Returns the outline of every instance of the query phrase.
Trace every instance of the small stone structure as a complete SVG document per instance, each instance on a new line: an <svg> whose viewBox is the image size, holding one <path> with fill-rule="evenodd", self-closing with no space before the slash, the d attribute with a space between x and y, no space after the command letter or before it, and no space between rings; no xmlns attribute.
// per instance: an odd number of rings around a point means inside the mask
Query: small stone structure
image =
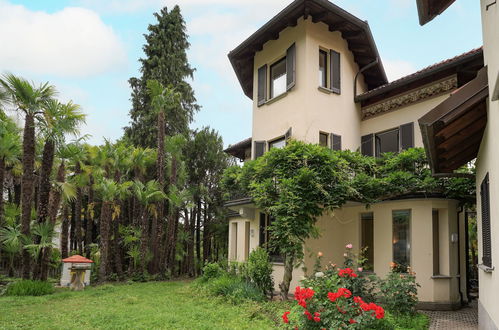
<svg viewBox="0 0 499 330"><path fill-rule="evenodd" d="M70 257L63 259L63 266L61 279L60 284L63 287L70 287L74 290L82 290L86 286L90 285L91 264L93 261L79 255L74 255Z"/></svg>

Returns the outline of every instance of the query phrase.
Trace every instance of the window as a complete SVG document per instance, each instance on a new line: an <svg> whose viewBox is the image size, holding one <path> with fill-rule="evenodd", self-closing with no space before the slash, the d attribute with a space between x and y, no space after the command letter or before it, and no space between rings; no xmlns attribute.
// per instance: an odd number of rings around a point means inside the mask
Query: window
<svg viewBox="0 0 499 330"><path fill-rule="evenodd" d="M481 220L482 242L482 262L484 266L492 268L491 244L490 211L490 203L489 180L489 174L487 173L480 186L481 212Z"/></svg>
<svg viewBox="0 0 499 330"><path fill-rule="evenodd" d="M392 130L381 133L375 134L375 151L376 157L379 157L382 153L391 152L399 152L399 132L398 128Z"/></svg>
<svg viewBox="0 0 499 330"><path fill-rule="evenodd" d="M325 147L329 146L328 145L328 134L326 133L320 132L319 135L319 145Z"/></svg>
<svg viewBox="0 0 499 330"><path fill-rule="evenodd" d="M440 259L439 257L440 253L439 244L440 246L439 231L439 214L438 210L433 210L432 213L432 232L433 240L432 238L433 246L433 275L440 275Z"/></svg>
<svg viewBox="0 0 499 330"><path fill-rule="evenodd" d="M362 136L361 141L361 151L363 155L373 156L373 146L374 148L374 154L377 158L382 154L388 152L399 152L414 147L414 123L410 121L410 123L379 133Z"/></svg>
<svg viewBox="0 0 499 330"><path fill-rule="evenodd" d="M319 49L319 86L325 88L327 88L327 52L323 50Z"/></svg>
<svg viewBox="0 0 499 330"><path fill-rule="evenodd" d="M374 271L374 216L372 212L367 213L361 213L361 248L366 250L365 251L363 256L367 259L364 265L364 269L370 271Z"/></svg>
<svg viewBox="0 0 499 330"><path fill-rule="evenodd" d="M265 152L266 142L264 141L254 141L255 149L255 159L259 158L259 157L263 156L264 152Z"/></svg>
<svg viewBox="0 0 499 330"><path fill-rule="evenodd" d="M260 213L260 222L259 241L259 245L263 248L267 249L270 257L271 261L276 262L283 262L284 259L282 255L281 256L275 247L270 247L270 242L272 238L271 233L269 229L273 221L272 217L264 213Z"/></svg>
<svg viewBox="0 0 499 330"><path fill-rule="evenodd" d="M284 148L286 144L286 140L283 136L282 138L277 139L270 142L269 143L269 150L273 148Z"/></svg>
<svg viewBox="0 0 499 330"><path fill-rule="evenodd" d="M233 260L237 260L237 238L238 234L237 229L237 222L232 222L231 224L231 228L230 255L230 259Z"/></svg>
<svg viewBox="0 0 499 330"><path fill-rule="evenodd" d="M342 139L340 135L332 134L331 135L331 148L334 150L342 150Z"/></svg>
<svg viewBox="0 0 499 330"><path fill-rule="evenodd" d="M411 247L410 239L411 241L410 232L410 226L411 210L398 210L392 212L392 216L393 240L392 242L393 246L393 262L395 263L403 269L410 266L410 245Z"/></svg>
<svg viewBox="0 0 499 330"><path fill-rule="evenodd" d="M270 68L270 76L271 82L270 86L271 88L270 93L270 97L273 98L278 96L286 92L287 83L286 70L286 59L285 57L280 60L272 65Z"/></svg>

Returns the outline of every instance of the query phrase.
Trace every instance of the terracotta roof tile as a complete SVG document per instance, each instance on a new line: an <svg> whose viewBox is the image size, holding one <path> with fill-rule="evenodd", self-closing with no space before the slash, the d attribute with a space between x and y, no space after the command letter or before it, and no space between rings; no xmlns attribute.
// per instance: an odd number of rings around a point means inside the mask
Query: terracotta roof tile
<svg viewBox="0 0 499 330"><path fill-rule="evenodd" d="M93 263L93 261L82 256L78 255L73 255L73 256L66 258L62 260L65 263Z"/></svg>
<svg viewBox="0 0 499 330"><path fill-rule="evenodd" d="M428 66L424 68L413 73L390 82L386 84L370 90L358 96L365 98L370 96L374 94L378 94L378 92L386 89L389 90L392 86L397 85L403 84L404 82L409 81L413 79L435 70L448 64L451 64L460 60L467 57L475 55L482 52L482 47L478 47L462 54L449 58Z"/></svg>

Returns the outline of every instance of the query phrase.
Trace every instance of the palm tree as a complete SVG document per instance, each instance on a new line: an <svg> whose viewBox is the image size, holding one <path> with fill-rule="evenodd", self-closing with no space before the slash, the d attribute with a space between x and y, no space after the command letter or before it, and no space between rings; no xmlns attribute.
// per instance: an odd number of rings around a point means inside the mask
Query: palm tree
<svg viewBox="0 0 499 330"><path fill-rule="evenodd" d="M145 271L147 263L147 258L149 247L148 241L149 235L148 224L149 226L148 215L152 214L154 217L158 217L157 209L155 203L161 202L165 200L166 196L159 186L158 182L152 179L145 184L139 181L135 181L133 187L134 194L139 202L142 206L142 213L140 218L141 230L141 249L142 271ZM151 235L155 236L154 231Z"/></svg>
<svg viewBox="0 0 499 330"><path fill-rule="evenodd" d="M14 265L15 257L21 252L23 245L23 240L20 225L14 225L0 228L0 245L1 250L7 254L9 258L9 265L8 276L13 278L15 269Z"/></svg>
<svg viewBox="0 0 499 330"><path fill-rule="evenodd" d="M79 125L83 123L85 119L85 115L80 111L80 106L70 102L63 104L56 100L52 99L47 102L44 108L43 118L41 127L45 137L45 142L43 150L40 177L40 192L37 211L38 215L37 223L42 223L46 221L49 213L49 200L51 189L50 177L52 170L56 148L56 145L62 145L67 134L75 136L79 134Z"/></svg>
<svg viewBox="0 0 499 330"><path fill-rule="evenodd" d="M112 218L116 216L116 212L119 212L117 203L117 199L124 197L129 188L131 183L127 182L120 184L108 178L101 178L96 185L96 190L100 195L102 203L100 214L100 255L99 278L100 281L104 281L107 277L108 271L110 268L110 260L109 256L110 248L110 223Z"/></svg>
<svg viewBox="0 0 499 330"><path fill-rule="evenodd" d="M6 167L13 165L18 162L21 151L21 145L19 131L17 127L13 121L0 111L0 227L3 227L3 215L4 211L3 200L3 195Z"/></svg>
<svg viewBox="0 0 499 330"><path fill-rule="evenodd" d="M22 209L21 220L21 228L22 234L28 236L30 233L31 210L33 201L34 183L35 142L35 118L43 113L42 109L44 104L56 94L55 88L47 83L36 86L24 79L11 74L5 74L0 80L0 84L8 96L10 102L18 112L24 114L23 153L22 164L23 166L21 202ZM29 252L23 249L22 258L22 277L26 279L30 277L31 262Z"/></svg>
<svg viewBox="0 0 499 330"><path fill-rule="evenodd" d="M159 188L164 192L165 186L165 131L166 123L165 118L167 114L172 114L174 109L179 105L181 95L173 88L169 86L165 88L158 80L149 80L147 83L148 93L151 100L152 111L157 114L157 151L156 174L156 178L159 184ZM163 226L160 226L160 230L157 230L157 220L153 224L152 250L153 256L152 270L157 272L160 256L158 242L162 236ZM164 215L164 204L162 200L157 207L158 218L162 223Z"/></svg>

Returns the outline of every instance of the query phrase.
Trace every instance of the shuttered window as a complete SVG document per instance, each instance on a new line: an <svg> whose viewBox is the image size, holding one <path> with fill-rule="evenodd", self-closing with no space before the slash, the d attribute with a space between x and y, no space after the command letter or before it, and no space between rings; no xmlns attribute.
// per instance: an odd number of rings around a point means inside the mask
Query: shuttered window
<svg viewBox="0 0 499 330"><path fill-rule="evenodd" d="M404 150L415 147L414 146L414 124L412 121L411 123L405 124L400 126L400 150Z"/></svg>
<svg viewBox="0 0 499 330"><path fill-rule="evenodd" d="M330 54L330 60L331 90L335 93L340 94L341 92L341 79L340 58L340 53L337 52L331 49Z"/></svg>
<svg viewBox="0 0 499 330"><path fill-rule="evenodd" d="M332 134L331 135L331 149L336 150L342 150L342 144L341 146L342 140L340 135Z"/></svg>
<svg viewBox="0 0 499 330"><path fill-rule="evenodd" d="M325 88L327 88L327 63L328 55L326 51L320 49L319 52L319 67L318 78L319 86Z"/></svg>
<svg viewBox="0 0 499 330"><path fill-rule="evenodd" d="M490 203L489 180L489 174L487 174L482 182L480 187L481 207L481 219L482 241L482 264L488 267L492 267L491 242L490 214Z"/></svg>
<svg viewBox="0 0 499 330"><path fill-rule="evenodd" d="M437 210L433 210L432 213L432 233L433 255L433 275L440 275L440 250L439 217L439 211Z"/></svg>
<svg viewBox="0 0 499 330"><path fill-rule="evenodd" d="M264 65L258 69L258 89L257 102L258 106L259 106L263 105L266 101L267 97L266 92L267 94L267 65Z"/></svg>
<svg viewBox="0 0 499 330"><path fill-rule="evenodd" d="M323 147L327 147L328 145L328 135L327 133L319 132L319 145Z"/></svg>
<svg viewBox="0 0 499 330"><path fill-rule="evenodd" d="M254 159L256 159L260 157L264 154L265 150L266 141L256 141L254 142L255 146L255 155Z"/></svg>
<svg viewBox="0 0 499 330"><path fill-rule="evenodd" d="M287 49L286 56L286 91L288 91L295 86L296 82L296 47L294 43Z"/></svg>
<svg viewBox="0 0 499 330"><path fill-rule="evenodd" d="M373 134L369 134L361 137L361 154L365 156L373 156L373 138L374 138Z"/></svg>
<svg viewBox="0 0 499 330"><path fill-rule="evenodd" d="M282 58L282 59L278 61L270 66L270 97L273 98L279 96L287 91L286 83L287 84L286 58Z"/></svg>
<svg viewBox="0 0 499 330"><path fill-rule="evenodd" d="M286 131L285 136L285 140L287 145L288 140L291 138L292 134L292 129L291 127Z"/></svg>

